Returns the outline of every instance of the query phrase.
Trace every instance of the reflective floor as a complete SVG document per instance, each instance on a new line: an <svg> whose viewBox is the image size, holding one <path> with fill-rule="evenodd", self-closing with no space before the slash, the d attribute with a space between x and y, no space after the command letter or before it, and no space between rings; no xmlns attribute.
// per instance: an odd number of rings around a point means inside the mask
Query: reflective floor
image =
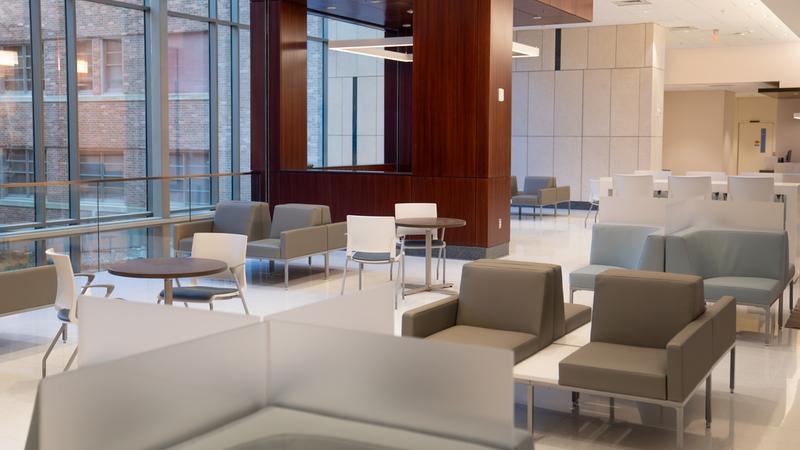
<svg viewBox="0 0 800 450"><path fill-rule="evenodd" d="M704 388L699 388L686 409L686 448L697 449L765 449L796 448L800 431L800 400L796 396L800 380L800 364L797 357L800 341L797 330L782 330L769 348L762 344L763 315L740 307L737 346L737 385L735 395L728 392L728 360L723 360L713 374L712 429L706 430L704 424ZM569 393L537 389L535 417L536 425L535 441L537 449L672 448L674 444L674 411L617 400L615 422L608 422L608 400L600 397L583 396L579 413L571 412ZM41 358L60 324L51 308L0 318L0 449L23 448L41 370ZM321 257L314 258L312 266L302 259L290 265L290 290L284 291L282 265L276 264L276 273L269 273L268 264L253 260L248 262L248 305L253 314L265 315L338 295L341 284L343 253L339 252L331 258L331 276L325 281ZM511 259L562 264L566 291L566 274L588 262L590 230L584 228L583 214L579 211L568 217L565 210L557 217L512 219ZM162 287L162 282L118 278L102 273L96 282L116 284L115 296L135 301L152 302ZM72 353L78 330L70 326L68 344L57 344L49 360L49 373L58 373ZM442 298L440 294L425 293L407 297L400 305L395 322L398 334L402 311ZM411 257L407 264L407 282L420 283L424 280L424 259ZM376 266L368 269L364 276L364 287L388 279L388 267ZM451 260L448 264L448 281L458 282L463 261ZM215 303L215 310L242 313L241 302L235 301ZM517 426L524 426L525 404L517 404ZM591 293L577 292L575 302L591 304ZM346 289L357 290L356 272L351 270Z"/></svg>

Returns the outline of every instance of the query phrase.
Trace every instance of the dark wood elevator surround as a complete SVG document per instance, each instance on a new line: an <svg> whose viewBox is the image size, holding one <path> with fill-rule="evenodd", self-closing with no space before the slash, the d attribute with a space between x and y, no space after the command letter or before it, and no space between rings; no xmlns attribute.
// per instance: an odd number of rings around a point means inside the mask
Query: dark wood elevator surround
<svg viewBox="0 0 800 450"><path fill-rule="evenodd" d="M273 205L291 202L318 203L330 205L334 220L344 220L347 214L393 215L394 204L400 202L437 202L440 215L465 219L467 227L447 231L449 245L479 248L494 256L508 250L510 207L512 29L516 14L514 0L415 0L413 13L414 63L393 69L398 63L386 63L387 98L386 134L397 132L396 140L386 143L387 162L399 163L396 173L366 173L330 170L307 170L306 125L306 19L307 5L305 0L251 0L252 9L253 129L253 169L269 172L269 202ZM504 90L505 102L498 101L499 88ZM566 0L565 3L584 4L584 0ZM541 0L549 5L561 0ZM387 0L387 9L395 2ZM357 0L338 0L342 3ZM400 102L397 107L389 102Z"/></svg>

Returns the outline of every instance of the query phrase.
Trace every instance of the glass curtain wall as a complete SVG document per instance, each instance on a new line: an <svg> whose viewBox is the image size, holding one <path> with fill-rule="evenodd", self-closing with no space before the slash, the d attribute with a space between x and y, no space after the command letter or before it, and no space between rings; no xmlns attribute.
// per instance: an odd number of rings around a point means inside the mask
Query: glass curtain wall
<svg viewBox="0 0 800 450"><path fill-rule="evenodd" d="M308 14L308 139L308 167L331 167L375 165L384 163L384 61L377 58L333 51L328 48L328 42L335 40L367 39L382 38L385 34L384 30L317 15Z"/></svg>
<svg viewBox="0 0 800 450"><path fill-rule="evenodd" d="M0 184L32 182L131 178L154 174L206 174L220 172L245 172L250 170L250 63L249 0L4 0L0 2ZM250 177L237 179L205 177L169 183L169 206L158 207L153 200L161 183L125 182L41 188L8 187L0 189L0 270L33 264L48 241L10 242L6 237L33 230L105 221L167 216L213 205L221 199L250 199ZM61 247L84 253L84 261L92 264L112 259L128 251L140 255L147 241L145 229L63 239ZM161 124L148 123L149 89L153 84L152 73L167 72L167 100L168 148L150 148L148 131ZM147 47L165 41L167 67L148 67L160 60L147 58ZM166 4L167 33L152 33L151 23ZM148 161L167 160L153 156L169 152L168 167L150 168Z"/></svg>

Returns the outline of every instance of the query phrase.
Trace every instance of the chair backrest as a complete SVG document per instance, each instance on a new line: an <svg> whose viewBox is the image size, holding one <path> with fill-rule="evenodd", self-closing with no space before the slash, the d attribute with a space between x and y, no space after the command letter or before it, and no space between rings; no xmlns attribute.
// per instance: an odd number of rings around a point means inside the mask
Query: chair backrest
<svg viewBox="0 0 800 450"><path fill-rule="evenodd" d="M782 173L781 176L780 182L789 183L800 183L800 173Z"/></svg>
<svg viewBox="0 0 800 450"><path fill-rule="evenodd" d="M590 197L590 201L595 202L599 202L600 197L608 195L608 192L601 192L601 184L600 180L596 178L589 179Z"/></svg>
<svg viewBox="0 0 800 450"><path fill-rule="evenodd" d="M326 218L330 222L330 216L329 209L323 205L293 204L284 204L275 206L273 213L273 219L269 237L273 239L279 239L283 231L288 231L301 228L323 225Z"/></svg>
<svg viewBox="0 0 800 450"><path fill-rule="evenodd" d="M248 239L246 235L223 233L195 233L192 245L192 257L218 260L227 264L239 287L243 292L246 288L245 264L246 258L247 243Z"/></svg>
<svg viewBox="0 0 800 450"><path fill-rule="evenodd" d="M437 203L397 203L395 206L395 219L420 218L434 218L438 217L437 207ZM403 227L399 226L397 229L397 235L401 237L408 235L417 235L424 234L424 230L417 228ZM438 237L436 230L434 233L434 238Z"/></svg>
<svg viewBox="0 0 800 450"><path fill-rule="evenodd" d="M269 208L268 204L262 202L240 201L222 201L217 204L214 216L213 231L218 233L241 234L246 235L252 240L259 240L267 237L270 227L270 221Z"/></svg>
<svg viewBox="0 0 800 450"><path fill-rule="evenodd" d="M308 207L319 210L320 214L320 223L317 225L323 225L332 223L331 215L330 211L330 207L326 205L316 204L289 203L288 203L279 206L291 206Z"/></svg>
<svg viewBox="0 0 800 450"><path fill-rule="evenodd" d="M712 182L725 182L727 179L727 173L720 171L687 171L685 176L709 176L712 178Z"/></svg>
<svg viewBox="0 0 800 450"><path fill-rule="evenodd" d="M618 174L613 176L613 196L623 198L652 198L654 191L654 183L652 175L640 175Z"/></svg>
<svg viewBox="0 0 800 450"><path fill-rule="evenodd" d="M635 170L633 175L652 175L654 179L659 180L666 180L672 174L672 170Z"/></svg>
<svg viewBox="0 0 800 450"><path fill-rule="evenodd" d="M382 253L388 253L393 257L397 255L397 240L395 222L395 218L390 216L369 216L347 215L347 246L346 255L350 256L355 252Z"/></svg>
<svg viewBox="0 0 800 450"><path fill-rule="evenodd" d="M700 198L706 200L710 200L712 196L712 178L709 176L670 176L668 179L668 189L670 198L681 200Z"/></svg>
<svg viewBox="0 0 800 450"><path fill-rule="evenodd" d="M516 176L511 176L510 179L510 185L511 191L510 189L511 194L509 194L513 197L519 194L518 181Z"/></svg>
<svg viewBox="0 0 800 450"><path fill-rule="evenodd" d="M697 275L703 278L726 277L752 277L785 280L789 261L788 236L785 231L714 229L713 229L685 229L666 237L666 271L670 272Z"/></svg>
<svg viewBox="0 0 800 450"><path fill-rule="evenodd" d="M705 312L703 281L700 277L667 273L611 269L596 275L592 318L591 341L642 347L666 348L668 342L687 325Z"/></svg>
<svg viewBox="0 0 800 450"><path fill-rule="evenodd" d="M603 223L593 225L590 255L590 264L614 266L623 268L658 271L663 271L664 240L662 228L653 226Z"/></svg>
<svg viewBox="0 0 800 450"><path fill-rule="evenodd" d="M558 292L562 293L560 301L563 308L563 291L556 289L556 274L560 275L560 269L556 272L557 266L544 267L540 264L517 261L499 261L478 261L466 264L463 268L459 293L459 303L456 321L457 324L491 329L529 333L540 337L545 345L553 339L554 331L554 302L553 295ZM563 309L561 315L563 323Z"/></svg>
<svg viewBox="0 0 800 450"><path fill-rule="evenodd" d="M56 253L54 249L50 248L45 251L46 254L50 259L55 267L57 279L57 287L54 305L57 310L70 309L70 320L77 323L77 318L76 311L78 295L76 287L74 274L69 256L64 254Z"/></svg>
<svg viewBox="0 0 800 450"><path fill-rule="evenodd" d="M529 194L538 194L541 189L550 188L556 187L556 181L555 177L539 176L526 176L524 180L524 193Z"/></svg>
<svg viewBox="0 0 800 450"><path fill-rule="evenodd" d="M754 201L773 202L775 197L774 184L774 179L770 177L752 176L732 176L728 178L728 200L733 201Z"/></svg>

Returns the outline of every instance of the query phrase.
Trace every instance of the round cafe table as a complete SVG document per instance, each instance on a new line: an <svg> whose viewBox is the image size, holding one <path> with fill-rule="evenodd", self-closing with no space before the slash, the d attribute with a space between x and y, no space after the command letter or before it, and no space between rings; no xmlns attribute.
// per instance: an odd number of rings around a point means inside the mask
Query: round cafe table
<svg viewBox="0 0 800 450"><path fill-rule="evenodd" d="M123 277L145 279L164 279L164 303L171 306L173 300L172 289L172 283L174 279L200 277L219 273L229 268L225 262L212 259L194 258L169 258L134 259L113 264L106 270L113 275Z"/></svg>
<svg viewBox="0 0 800 450"><path fill-rule="evenodd" d="M412 228L417 228L424 231L425 237L425 261L426 267L425 282L424 286L406 291L405 294L408 295L428 291L433 291L445 289L452 287L452 283L448 283L433 285L431 273L432 265L432 236L434 231L439 229L458 228L466 226L466 221L462 219L437 217L439 218L414 218L396 219L396 226Z"/></svg>

